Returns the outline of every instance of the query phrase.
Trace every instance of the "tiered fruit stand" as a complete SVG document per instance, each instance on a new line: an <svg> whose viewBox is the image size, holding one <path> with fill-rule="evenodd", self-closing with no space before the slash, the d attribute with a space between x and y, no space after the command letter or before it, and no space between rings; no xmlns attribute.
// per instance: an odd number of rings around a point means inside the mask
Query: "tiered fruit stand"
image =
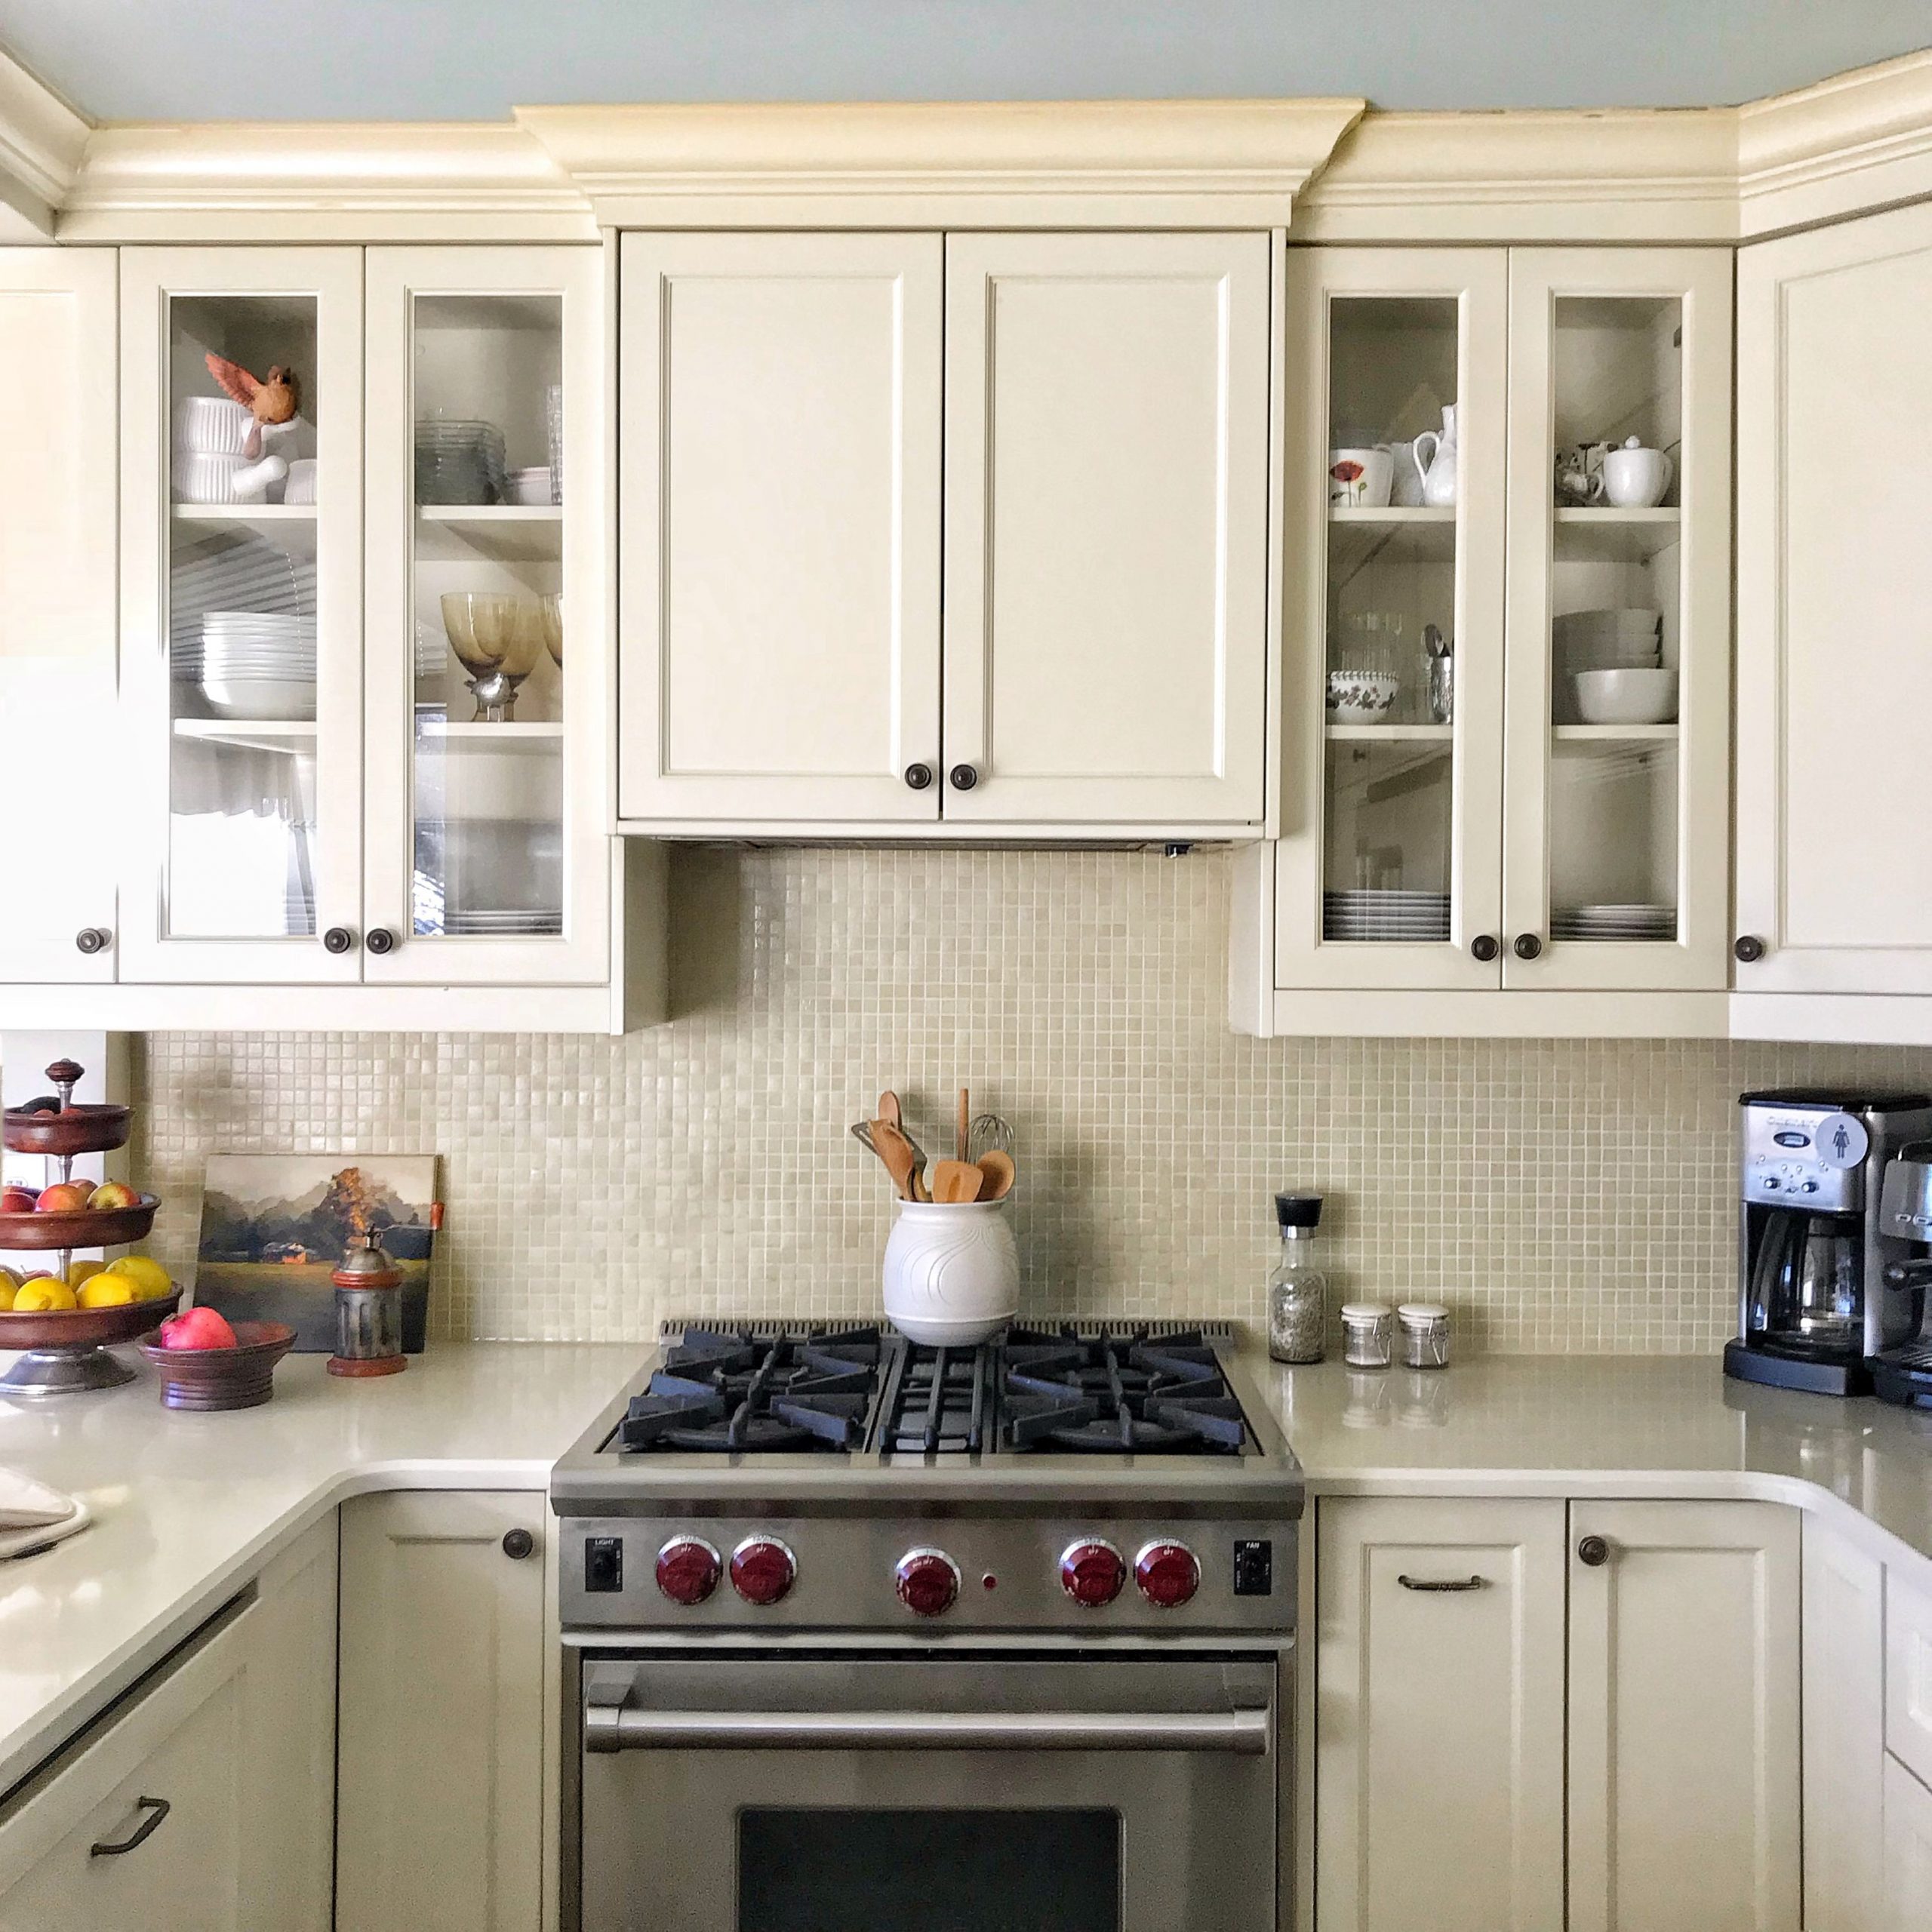
<svg viewBox="0 0 1932 1932"><path fill-rule="evenodd" d="M46 1311L0 1312L0 1349L26 1352L0 1382L0 1395L36 1397L116 1386L134 1379L134 1371L107 1352L112 1345L133 1341L173 1312L181 1297L178 1286L167 1294L119 1305ZM63 1059L45 1069L56 1094L5 1112L4 1144L10 1152L46 1157L48 1184L69 1180L76 1156L117 1149L128 1140L132 1110L125 1105L73 1103L71 1096L85 1069ZM159 1204L158 1196L142 1192L131 1206L54 1211L0 1212L0 1251L51 1252L57 1258L57 1274L66 1278L75 1249L125 1247L146 1237Z"/></svg>

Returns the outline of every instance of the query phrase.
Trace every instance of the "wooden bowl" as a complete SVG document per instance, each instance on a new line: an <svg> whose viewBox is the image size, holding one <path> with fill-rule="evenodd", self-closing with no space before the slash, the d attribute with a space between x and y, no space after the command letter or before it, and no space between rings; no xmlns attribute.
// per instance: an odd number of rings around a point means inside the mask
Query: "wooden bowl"
<svg viewBox="0 0 1932 1932"><path fill-rule="evenodd" d="M231 1411L261 1405L272 1398L273 1367L294 1344L296 1331L285 1324L241 1320L232 1324L239 1344L234 1349L169 1349L150 1340L141 1342L142 1353L160 1370L162 1377L162 1400L170 1408L198 1411Z"/></svg>
<svg viewBox="0 0 1932 1932"><path fill-rule="evenodd" d="M20 1312L0 1311L0 1349L29 1350L104 1346L131 1341L153 1329L177 1307L183 1291L177 1287L165 1296L100 1308Z"/></svg>
<svg viewBox="0 0 1932 1932"><path fill-rule="evenodd" d="M16 1152L65 1156L113 1150L127 1144L131 1131L131 1109L128 1106L106 1103L78 1103L60 1110L36 1111L20 1108L8 1109L5 1113L4 1140L5 1148Z"/></svg>
<svg viewBox="0 0 1932 1932"><path fill-rule="evenodd" d="M160 1204L158 1196L143 1192L134 1206L120 1208L0 1214L0 1250L36 1251L79 1249L131 1244L146 1238Z"/></svg>

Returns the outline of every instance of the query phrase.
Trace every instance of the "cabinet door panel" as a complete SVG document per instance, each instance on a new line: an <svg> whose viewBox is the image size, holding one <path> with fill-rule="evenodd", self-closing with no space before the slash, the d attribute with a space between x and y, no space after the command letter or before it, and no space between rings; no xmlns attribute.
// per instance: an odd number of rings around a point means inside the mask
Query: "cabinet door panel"
<svg viewBox="0 0 1932 1932"><path fill-rule="evenodd" d="M325 932L361 926L361 706L362 252L358 248L236 247L122 251L122 681L130 785L143 808L130 816L121 903L122 980L143 982L334 983L359 978L360 948L325 946ZM262 378L277 365L293 372L297 414L291 422L256 432L221 388L209 356ZM312 460L312 503L287 503L289 465ZM256 457L282 466L265 481L245 481Z"/></svg>
<svg viewBox="0 0 1932 1932"><path fill-rule="evenodd" d="M950 235L946 239L946 542L945 763L973 767L978 783L946 790L945 817L965 822L1258 823L1263 817L1266 653L1269 240L1265 235Z"/></svg>
<svg viewBox="0 0 1932 1932"><path fill-rule="evenodd" d="M1800 1922L1799 1561L1796 1512L1770 1504L1606 1502L1572 1505L1570 1582L1569 1895L1571 1932L1795 1932ZM1574 1553L1580 1540L1595 1535L1608 1543L1607 1561L1592 1566Z"/></svg>
<svg viewBox="0 0 1932 1932"><path fill-rule="evenodd" d="M924 235L631 235L623 238L620 808L625 818L914 821L936 816L938 788L909 786L906 768L939 760L940 456L942 240Z"/></svg>
<svg viewBox="0 0 1932 1932"><path fill-rule="evenodd" d="M1895 1569L1887 1574L1885 1600L1885 1660L1884 1740L1886 1748L1908 1766L1922 1783L1932 1784L1932 1593L1915 1586Z"/></svg>
<svg viewBox="0 0 1932 1932"><path fill-rule="evenodd" d="M1728 975L1731 256L1727 250L1512 250L1510 258L1509 546L1506 599L1507 705L1503 903L1508 935L1540 943L1531 958L1505 950L1506 987L1627 991L1723 989ZM1608 467L1598 469L1586 493L1558 489L1557 453L1634 438L1669 462L1658 502L1608 502L1603 485L1626 494ZM1674 673L1674 691L1650 689L1641 719L1605 722L1595 672Z"/></svg>
<svg viewBox="0 0 1932 1932"><path fill-rule="evenodd" d="M608 699L610 669L604 276L595 248L375 248L366 257L368 397L366 908L368 927L395 936L389 950L368 952L363 976L371 983L540 986L607 981L611 956ZM506 470L549 473L554 454L564 469L551 503L486 502L475 456L457 442L476 423L500 435ZM493 666L518 681L506 703L489 681Z"/></svg>
<svg viewBox="0 0 1932 1932"><path fill-rule="evenodd" d="M0 387L0 762L23 812L32 810L35 774L51 775L106 746L116 703L116 260L112 249L26 248L0 250L0 358L14 376ZM115 758L86 782L60 789L60 855L40 848L47 826L36 826L17 854L6 919L0 924L0 982L106 983L115 977L113 944L84 954L75 942L82 929L115 930L115 854L123 832L116 812L126 801Z"/></svg>
<svg viewBox="0 0 1932 1932"><path fill-rule="evenodd" d="M1764 957L1736 968L1739 992L1932 992L1932 827L1918 797L1932 684L1925 614L1932 607L1932 559L1918 490L1884 463L1868 486L1858 476L1858 451L1897 452L1907 471L1932 438L1932 360L1924 353L1924 317L1932 311L1932 207L1918 205L1742 249L1738 254L1738 563L1737 929L1764 942Z"/></svg>
<svg viewBox="0 0 1932 1932"><path fill-rule="evenodd" d="M1880 1563L1808 1517L1803 1526L1803 1718L1804 1924L1807 1932L1878 1932L1882 1864L1882 1767L1884 1751L1884 1572Z"/></svg>
<svg viewBox="0 0 1932 1932"><path fill-rule="evenodd" d="M1562 1922L1564 1506L1560 1502L1324 1500L1319 1506L1317 1921L1327 1932L1542 1932Z"/></svg>
<svg viewBox="0 0 1932 1932"><path fill-rule="evenodd" d="M1932 1789L1921 1783L1901 1762L1888 1755L1884 1760L1884 1932L1923 1932L1932 1895Z"/></svg>
<svg viewBox="0 0 1932 1932"><path fill-rule="evenodd" d="M543 1724L543 1564L535 1555L513 1561L501 1546L506 1531L521 1527L540 1541L546 1526L542 1494L425 1491L362 1498L344 1506L342 1519L337 1923L365 1932L532 1932L541 1918Z"/></svg>

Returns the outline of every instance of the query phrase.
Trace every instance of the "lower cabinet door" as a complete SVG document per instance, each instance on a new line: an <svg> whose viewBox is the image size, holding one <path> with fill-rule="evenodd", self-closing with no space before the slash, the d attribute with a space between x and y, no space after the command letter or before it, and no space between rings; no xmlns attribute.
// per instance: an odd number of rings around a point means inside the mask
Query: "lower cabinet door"
<svg viewBox="0 0 1932 1932"><path fill-rule="evenodd" d="M401 1492L355 1500L342 1509L336 1926L340 1932L537 1932L542 1920L544 1721L544 1499L540 1493Z"/></svg>
<svg viewBox="0 0 1932 1932"><path fill-rule="evenodd" d="M1323 1500L1318 1506L1317 1924L1327 1932L1546 1932L1564 1923L1564 1504L1560 1500Z"/></svg>
<svg viewBox="0 0 1932 1932"><path fill-rule="evenodd" d="M245 1612L35 1780L0 1814L0 1932L268 1932L240 1903L245 1752Z"/></svg>
<svg viewBox="0 0 1932 1932"><path fill-rule="evenodd" d="M1570 1573L1569 1932L1797 1932L1800 1909L1799 1531L1795 1511L1777 1505L1730 1502L1591 1502L1571 1506Z"/></svg>
<svg viewBox="0 0 1932 1932"><path fill-rule="evenodd" d="M1807 1932L1875 1932L1881 1924L1885 1661L1884 1571L1879 1561L1808 1516L1802 1524L1804 1924Z"/></svg>
<svg viewBox="0 0 1932 1932"><path fill-rule="evenodd" d="M1887 1754L1884 1760L1884 1932L1922 1932L1932 1916L1932 1790L1923 1784L1900 1761Z"/></svg>

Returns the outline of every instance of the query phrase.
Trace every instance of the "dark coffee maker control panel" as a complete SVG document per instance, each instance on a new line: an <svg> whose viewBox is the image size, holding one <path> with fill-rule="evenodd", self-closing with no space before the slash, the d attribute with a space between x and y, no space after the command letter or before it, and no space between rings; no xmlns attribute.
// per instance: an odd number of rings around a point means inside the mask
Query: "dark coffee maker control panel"
<svg viewBox="0 0 1932 1932"><path fill-rule="evenodd" d="M1744 1108L1741 1182L1746 1201L1817 1213L1857 1213L1864 1209L1869 1133L1858 1115L1840 1109L1755 1102Z"/></svg>

